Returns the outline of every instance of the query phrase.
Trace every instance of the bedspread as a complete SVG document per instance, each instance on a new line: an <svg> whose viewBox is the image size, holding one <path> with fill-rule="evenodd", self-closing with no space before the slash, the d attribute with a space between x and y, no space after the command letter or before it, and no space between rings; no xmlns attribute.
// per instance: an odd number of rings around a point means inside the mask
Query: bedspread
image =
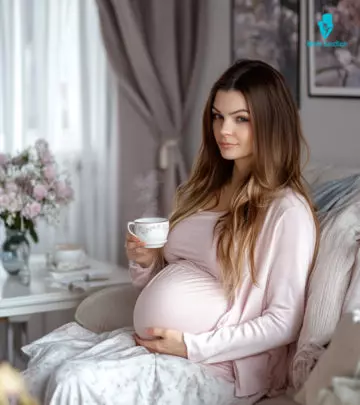
<svg viewBox="0 0 360 405"><path fill-rule="evenodd" d="M132 328L123 328L110 332L96 334L72 322L61 327L27 346L22 349L30 358L29 364L23 375L31 393L44 405L98 404L137 405L187 405L225 405L242 404L234 396L234 384L212 375L203 365L193 363L186 359L173 356L150 353L147 349L135 345Z"/></svg>

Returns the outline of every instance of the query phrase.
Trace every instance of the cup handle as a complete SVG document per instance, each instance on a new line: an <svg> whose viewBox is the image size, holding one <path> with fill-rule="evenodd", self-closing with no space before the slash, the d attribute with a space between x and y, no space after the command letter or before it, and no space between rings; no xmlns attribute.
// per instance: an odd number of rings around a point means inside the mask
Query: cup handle
<svg viewBox="0 0 360 405"><path fill-rule="evenodd" d="M134 226L135 228L135 222L131 221L130 220L127 224L127 228L130 234L136 237L137 239L138 237L135 233Z"/></svg>

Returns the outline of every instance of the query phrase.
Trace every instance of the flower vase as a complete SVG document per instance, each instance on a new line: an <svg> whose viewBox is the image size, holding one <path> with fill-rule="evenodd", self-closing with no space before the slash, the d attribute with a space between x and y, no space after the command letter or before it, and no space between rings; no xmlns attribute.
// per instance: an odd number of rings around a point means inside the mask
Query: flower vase
<svg viewBox="0 0 360 405"><path fill-rule="evenodd" d="M2 246L1 259L3 267L10 275L15 275L19 274L21 278L26 282L30 275L29 268L30 244L26 237L26 232L6 228L6 235L5 240Z"/></svg>

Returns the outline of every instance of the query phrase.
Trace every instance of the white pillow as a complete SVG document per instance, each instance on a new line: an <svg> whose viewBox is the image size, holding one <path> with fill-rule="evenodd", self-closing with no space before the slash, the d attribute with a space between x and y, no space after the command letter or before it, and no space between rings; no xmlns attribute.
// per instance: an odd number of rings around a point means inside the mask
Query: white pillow
<svg viewBox="0 0 360 405"><path fill-rule="evenodd" d="M360 240L358 244L359 248L355 263L352 270L351 278L350 283L344 303L343 312L351 312L360 307Z"/></svg>
<svg viewBox="0 0 360 405"><path fill-rule="evenodd" d="M299 389L305 382L316 362L324 350L324 346L329 343L340 317L352 274L352 271L359 248L357 240L360 234L360 201L350 205L327 222L321 233L319 253L313 272L310 279L303 325L300 334L292 366L292 378L295 388Z"/></svg>

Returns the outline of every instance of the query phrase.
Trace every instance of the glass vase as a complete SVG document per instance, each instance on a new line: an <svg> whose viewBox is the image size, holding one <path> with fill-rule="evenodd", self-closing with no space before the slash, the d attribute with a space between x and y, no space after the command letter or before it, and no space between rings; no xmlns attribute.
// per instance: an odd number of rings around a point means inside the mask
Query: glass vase
<svg viewBox="0 0 360 405"><path fill-rule="evenodd" d="M2 246L1 259L3 267L10 275L20 275L26 282L30 275L29 268L30 244L26 237L26 233L22 231L10 229L6 228L6 233L5 240Z"/></svg>

